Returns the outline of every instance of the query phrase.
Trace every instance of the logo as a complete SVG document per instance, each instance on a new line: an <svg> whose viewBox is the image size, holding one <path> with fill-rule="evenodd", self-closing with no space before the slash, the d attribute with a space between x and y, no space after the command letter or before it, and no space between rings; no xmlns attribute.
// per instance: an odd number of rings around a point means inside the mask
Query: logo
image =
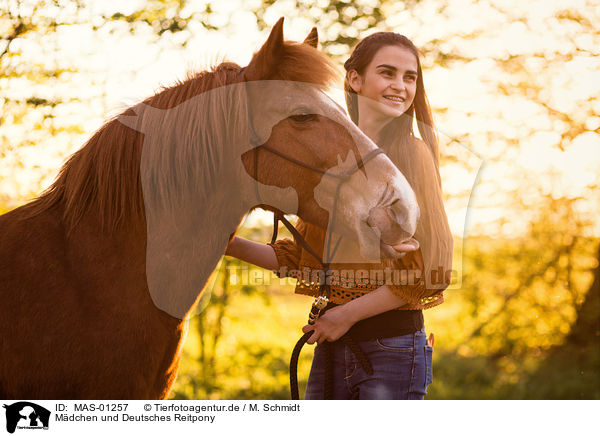
<svg viewBox="0 0 600 436"><path fill-rule="evenodd" d="M2 405L6 410L6 426L8 433L14 433L16 429L48 429L49 421L51 412L45 408L34 403L22 401L9 405Z"/></svg>

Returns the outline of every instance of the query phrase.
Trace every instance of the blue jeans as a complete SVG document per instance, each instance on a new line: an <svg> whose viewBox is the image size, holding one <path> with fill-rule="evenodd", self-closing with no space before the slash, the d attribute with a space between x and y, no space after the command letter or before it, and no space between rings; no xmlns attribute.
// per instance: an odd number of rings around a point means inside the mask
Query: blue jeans
<svg viewBox="0 0 600 436"><path fill-rule="evenodd" d="M412 334L366 341L362 341L357 343L369 359L374 369L373 375L367 375L350 349L340 341L331 344L333 361L333 399L374 399L383 400L406 399L424 399L428 385L432 383L432 347L427 345L425 328ZM305 395L306 400L324 399L324 380L325 354L322 345L317 345L315 351Z"/></svg>

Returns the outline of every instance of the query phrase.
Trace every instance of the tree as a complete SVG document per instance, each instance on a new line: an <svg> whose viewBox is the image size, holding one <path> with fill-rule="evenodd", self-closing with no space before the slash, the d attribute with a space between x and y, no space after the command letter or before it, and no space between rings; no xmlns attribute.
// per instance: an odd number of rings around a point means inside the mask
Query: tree
<svg viewBox="0 0 600 436"><path fill-rule="evenodd" d="M596 259L596 265L593 275L593 280L585 295L585 298L577 313L577 318L565 340L565 344L587 350L600 350L600 246L599 244Z"/></svg>
<svg viewBox="0 0 600 436"><path fill-rule="evenodd" d="M90 47L105 34L116 33L145 35L149 29L157 40L184 31L189 22L201 23L205 28L214 29L205 19L210 15L210 3L203 8L190 9L188 0L155 0L138 4L138 9L125 14L118 10L113 11L90 0L0 0L0 127L0 213L34 197L42 187L49 184L66 155L80 147L90 133L90 119L95 119L92 130L100 125L108 110L105 104L97 104L105 100L106 77L103 71L99 71L81 60L93 55L84 43L74 52L64 45L76 37L89 37ZM79 36L68 37L74 29L80 29ZM54 156L51 165L47 165L48 156ZM87 86L85 93L80 92L84 82Z"/></svg>

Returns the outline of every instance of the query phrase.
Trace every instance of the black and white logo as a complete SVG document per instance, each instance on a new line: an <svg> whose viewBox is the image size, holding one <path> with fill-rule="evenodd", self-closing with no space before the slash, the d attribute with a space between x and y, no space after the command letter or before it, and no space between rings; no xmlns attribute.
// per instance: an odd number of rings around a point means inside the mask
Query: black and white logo
<svg viewBox="0 0 600 436"><path fill-rule="evenodd" d="M51 412L45 408L34 403L24 401L20 402L17 402L11 405L2 405L6 410L6 428L9 433L14 433L16 429L48 429L49 421Z"/></svg>

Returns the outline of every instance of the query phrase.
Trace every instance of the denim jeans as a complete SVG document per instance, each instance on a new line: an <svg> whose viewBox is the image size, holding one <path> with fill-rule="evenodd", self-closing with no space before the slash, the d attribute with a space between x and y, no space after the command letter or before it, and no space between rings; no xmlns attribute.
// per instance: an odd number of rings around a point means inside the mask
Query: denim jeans
<svg viewBox="0 0 600 436"><path fill-rule="evenodd" d="M350 349L340 341L328 345L332 346L333 370L333 399L377 399L382 400L405 399L424 399L428 385L432 383L432 347L427 345L425 328L412 334L366 341L356 342L370 360L374 370L373 375L367 375ZM324 399L324 382L325 354L322 345L317 345L315 351L304 399Z"/></svg>

